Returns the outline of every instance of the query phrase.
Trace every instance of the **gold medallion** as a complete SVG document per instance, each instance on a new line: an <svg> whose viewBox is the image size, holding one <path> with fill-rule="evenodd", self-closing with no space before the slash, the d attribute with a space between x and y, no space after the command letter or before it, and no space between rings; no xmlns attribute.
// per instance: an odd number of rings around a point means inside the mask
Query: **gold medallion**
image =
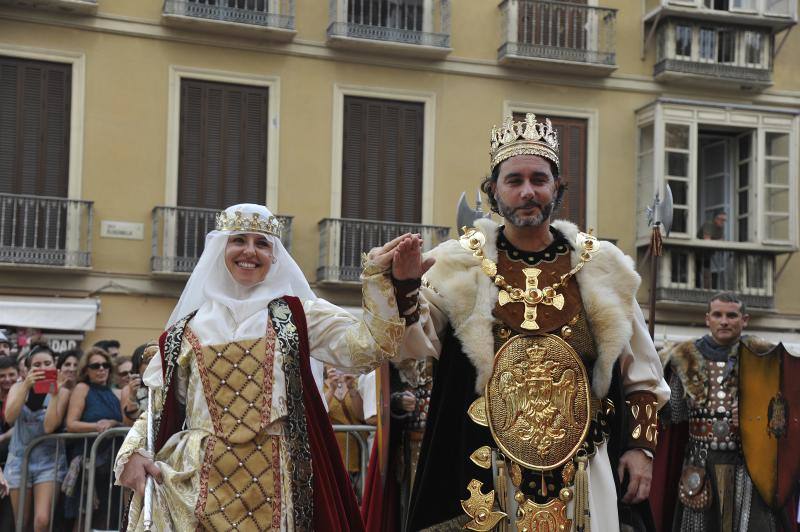
<svg viewBox="0 0 800 532"><path fill-rule="evenodd" d="M494 440L505 455L518 464L536 471L547 471L562 466L572 458L586 438L590 423L590 386L585 368L578 354L562 338L549 334L514 336L499 349L495 357L492 375L485 387L486 418Z"/></svg>
<svg viewBox="0 0 800 532"><path fill-rule="evenodd" d="M520 508L520 514L517 523L517 530L526 530L532 532L567 532L571 530L572 521L566 517L567 506L562 500L556 499L552 499L545 504L538 504L528 499Z"/></svg>

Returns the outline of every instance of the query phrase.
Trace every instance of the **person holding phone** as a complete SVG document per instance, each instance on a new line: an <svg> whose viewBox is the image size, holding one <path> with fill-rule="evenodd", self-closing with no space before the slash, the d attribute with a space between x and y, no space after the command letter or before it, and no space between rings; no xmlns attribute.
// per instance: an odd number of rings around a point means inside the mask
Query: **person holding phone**
<svg viewBox="0 0 800 532"><path fill-rule="evenodd" d="M21 486L21 468L25 449L32 440L45 433L44 420L49 403L56 400L58 390L57 383L57 374L54 352L47 345L37 345L30 350L25 360L27 371L25 379L14 384L9 392L6 408L6 420L14 424L8 460L4 472L9 488L12 505L15 515L18 511ZM55 491L56 482L61 482L66 471L66 464L64 450L59 448L56 441L47 441L38 445L31 451L28 466L27 485L24 492L27 501L33 494L33 504L26 504L25 508L29 511L33 508L33 527L35 531L48 530L50 525L50 510ZM29 521L29 513L24 521Z"/></svg>

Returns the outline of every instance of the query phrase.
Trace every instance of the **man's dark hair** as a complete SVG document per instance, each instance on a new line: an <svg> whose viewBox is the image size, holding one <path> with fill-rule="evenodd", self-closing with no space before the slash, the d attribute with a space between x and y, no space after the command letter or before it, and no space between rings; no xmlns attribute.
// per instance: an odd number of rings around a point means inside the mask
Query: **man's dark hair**
<svg viewBox="0 0 800 532"><path fill-rule="evenodd" d="M17 362L14 356L0 356L0 371L10 368L17 369Z"/></svg>
<svg viewBox="0 0 800 532"><path fill-rule="evenodd" d="M707 311L710 312L711 308L711 303L715 301L720 301L726 303L736 303L740 305L740 313L744 316L746 313L746 307L745 302L740 299L735 293L728 291L723 291L725 292L720 292L712 296L708 303Z"/></svg>
<svg viewBox="0 0 800 532"><path fill-rule="evenodd" d="M66 360L71 357L79 361L83 353L81 349L71 349L59 353L58 358L56 364L57 369L61 369Z"/></svg>
<svg viewBox="0 0 800 532"><path fill-rule="evenodd" d="M120 347L120 342L113 339L107 340L101 340L94 343L93 347L98 347L106 351L110 348L114 348L119 349Z"/></svg>
<svg viewBox="0 0 800 532"><path fill-rule="evenodd" d="M502 162L495 166L490 175L485 177L481 183L480 187L481 191L485 193L488 198L491 211L499 214L497 202L492 192L492 185L497 183ZM549 164L555 181L557 186L555 202L553 213L557 212L563 202L563 197L568 185L561 181L557 165L552 161L546 159Z"/></svg>

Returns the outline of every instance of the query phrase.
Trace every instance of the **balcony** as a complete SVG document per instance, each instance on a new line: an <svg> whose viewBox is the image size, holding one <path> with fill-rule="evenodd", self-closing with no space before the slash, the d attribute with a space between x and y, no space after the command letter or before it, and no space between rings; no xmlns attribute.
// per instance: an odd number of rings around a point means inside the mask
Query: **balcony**
<svg viewBox="0 0 800 532"><path fill-rule="evenodd" d="M421 234L425 252L449 238L449 227L351 219L335 219L327 218L319 221L320 241L320 262L317 271L317 281L321 283L359 283L362 269L361 256L372 248L381 245L398 236L408 232Z"/></svg>
<svg viewBox="0 0 800 532"><path fill-rule="evenodd" d="M772 82L771 71L760 68L737 66L705 62L674 59L663 59L654 65L654 76L657 81L671 81L683 79L688 77L705 79L716 84L727 83L746 88L761 88L770 86Z"/></svg>
<svg viewBox="0 0 800 532"><path fill-rule="evenodd" d="M329 45L340 48L347 48L361 51L372 50L398 54L406 54L413 57L444 58L450 51L450 0L329 0L330 22L327 31Z"/></svg>
<svg viewBox="0 0 800 532"><path fill-rule="evenodd" d="M188 274L192 272L202 253L207 233L215 229L217 210L189 207L174 207L156 206L152 212L152 243L151 272L158 274ZM286 249L290 250L292 216L275 216L284 224L280 239Z"/></svg>
<svg viewBox="0 0 800 532"><path fill-rule="evenodd" d="M757 0L646 0L643 22L647 25L654 24L672 17L688 18L706 23L716 23L753 26L767 28L773 33L777 33L787 29L797 23L797 0L771 0L764 2Z"/></svg>
<svg viewBox="0 0 800 532"><path fill-rule="evenodd" d="M295 0L164 0L163 17L167 24L239 36L248 36L264 37L279 41L291 41L295 34Z"/></svg>
<svg viewBox="0 0 800 532"><path fill-rule="evenodd" d="M60 12L79 15L87 15L94 14L97 9L97 0L0 0L0 5L10 5L22 7L31 7L39 9L56 10Z"/></svg>
<svg viewBox="0 0 800 532"><path fill-rule="evenodd" d="M0 264L48 267L81 268L90 268L93 219L93 202L60 198L6 194L0 194Z"/></svg>
<svg viewBox="0 0 800 532"><path fill-rule="evenodd" d="M732 291L741 297L748 307L764 309L774 309L773 275L775 262L775 254L756 249L752 250L726 247L726 243L719 241L719 246L685 245L665 244L656 289L657 301L705 304L716 293L722 291ZM639 253L641 271L647 249L643 246Z"/></svg>
<svg viewBox="0 0 800 532"><path fill-rule="evenodd" d="M501 64L532 67L602 76L608 75L616 69L615 58L615 30L617 10L550 0L504 0L499 7L503 15L502 44L498 52L498 60Z"/></svg>

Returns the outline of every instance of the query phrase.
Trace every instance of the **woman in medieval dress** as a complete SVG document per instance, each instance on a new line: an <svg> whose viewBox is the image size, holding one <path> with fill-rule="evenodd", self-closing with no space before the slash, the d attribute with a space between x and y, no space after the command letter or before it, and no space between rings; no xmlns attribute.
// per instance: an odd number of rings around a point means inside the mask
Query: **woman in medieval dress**
<svg viewBox="0 0 800 532"><path fill-rule="evenodd" d="M244 530L348 530L361 528L358 509L309 365L309 355L333 367L368 371L396 353L406 325L398 311L390 270L408 256L418 255L421 241L418 235L404 235L369 253L362 276L363 314L361 320L324 300L316 298L295 262L280 242L278 222L264 206L245 204L230 207L217 217L217 227L207 235L205 247L159 342L160 356L155 356L142 377L153 392L155 455L146 452L146 415L137 420L120 450L114 467L119 484L134 489L128 520L128 530L143 529L142 497L147 473L156 479L153 501L153 530L235 529Z"/></svg>

